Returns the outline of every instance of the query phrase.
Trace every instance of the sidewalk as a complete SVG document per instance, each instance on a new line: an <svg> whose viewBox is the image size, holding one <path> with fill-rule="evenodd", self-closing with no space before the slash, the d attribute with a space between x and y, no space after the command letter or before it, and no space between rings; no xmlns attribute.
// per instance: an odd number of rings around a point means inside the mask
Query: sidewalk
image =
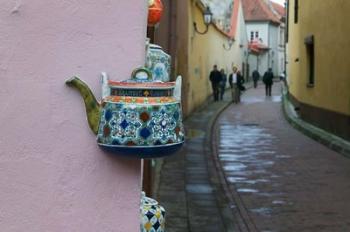
<svg viewBox="0 0 350 232"><path fill-rule="evenodd" d="M211 102L199 111L194 113L185 121L185 125L187 137L186 142L182 151L175 155L164 159L163 167L161 171L159 189L157 195L157 200L163 205L167 212L166 219L166 231L171 232L215 232L234 231L234 224L229 206L221 195L220 185L215 174L216 172L211 160L210 143L209 141L211 128L218 114L230 104L231 93L227 90L224 97L224 101L216 102Z"/></svg>

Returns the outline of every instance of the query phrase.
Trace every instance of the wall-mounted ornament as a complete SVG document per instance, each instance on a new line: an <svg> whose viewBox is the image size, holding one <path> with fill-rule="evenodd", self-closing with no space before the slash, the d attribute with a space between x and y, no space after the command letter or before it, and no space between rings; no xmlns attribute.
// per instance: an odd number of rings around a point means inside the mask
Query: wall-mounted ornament
<svg viewBox="0 0 350 232"><path fill-rule="evenodd" d="M147 48L146 57L146 67L152 72L153 80L156 81L160 81L167 82L171 79L170 78L171 56L163 51L161 47L155 44L147 44L146 42L146 50Z"/></svg>
<svg viewBox="0 0 350 232"><path fill-rule="evenodd" d="M163 5L161 0L148 0L148 26L154 26L158 23L160 22L163 12Z"/></svg>
<svg viewBox="0 0 350 232"><path fill-rule="evenodd" d="M142 192L141 205L140 209L141 211L141 232L164 232L165 230L165 211L163 207L159 205L157 201L151 198L146 197L144 192Z"/></svg>
<svg viewBox="0 0 350 232"><path fill-rule="evenodd" d="M138 68L133 72L131 80L121 81L109 81L107 75L103 72L102 79L102 88L103 98L101 103L98 102L88 86L82 81L78 77L74 77L66 81L66 84L77 89L84 99L89 126L97 136L97 142L100 147L110 152L140 158L150 158L166 156L175 152L181 147L184 142L184 130L182 121L181 98L181 77L175 82L152 82L152 74L147 68Z"/></svg>

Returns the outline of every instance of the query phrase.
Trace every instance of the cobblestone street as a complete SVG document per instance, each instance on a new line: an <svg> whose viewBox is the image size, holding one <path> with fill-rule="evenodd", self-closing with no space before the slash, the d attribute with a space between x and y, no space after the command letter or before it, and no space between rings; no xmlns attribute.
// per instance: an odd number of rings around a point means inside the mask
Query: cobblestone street
<svg viewBox="0 0 350 232"><path fill-rule="evenodd" d="M159 199L168 211L168 232L179 231L314 231L348 231L350 227L350 203L347 198L350 194L350 160L307 137L289 125L283 115L281 108L280 83L274 85L272 97L265 98L263 86L249 90L243 95L241 104L231 105L223 111L217 119L211 135L205 132L215 111L224 106L225 102L215 103L190 117L187 124L193 134L181 154L165 160L160 184ZM209 149L211 143L214 149Z"/></svg>

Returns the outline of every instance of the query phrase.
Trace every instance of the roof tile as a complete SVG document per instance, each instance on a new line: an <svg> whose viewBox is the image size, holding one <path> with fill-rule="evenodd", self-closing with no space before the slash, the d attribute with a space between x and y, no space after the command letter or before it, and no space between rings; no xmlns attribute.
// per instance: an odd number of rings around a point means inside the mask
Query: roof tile
<svg viewBox="0 0 350 232"><path fill-rule="evenodd" d="M274 7L274 9L278 14L282 13L281 9L271 2L272 1L266 0L242 0L242 4L244 13L245 20L248 21L270 21L276 23L281 23L280 18L282 17L277 16L270 7ZM281 7L284 9L283 6L279 5Z"/></svg>

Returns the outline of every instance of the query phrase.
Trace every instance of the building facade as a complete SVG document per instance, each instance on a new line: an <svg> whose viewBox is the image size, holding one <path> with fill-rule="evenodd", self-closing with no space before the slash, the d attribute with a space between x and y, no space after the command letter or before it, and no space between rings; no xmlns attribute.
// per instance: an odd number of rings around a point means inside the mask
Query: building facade
<svg viewBox="0 0 350 232"><path fill-rule="evenodd" d="M1 75L0 154L0 231L48 231L52 232L73 231L77 232L90 231L140 231L141 161L113 156L102 151L96 144L96 137L87 124L85 110L80 95L66 86L65 81L75 75L79 75L88 84L99 100L101 95L100 72L105 70L113 80L123 80L128 78L134 68L144 64L147 12L147 2L140 0L118 1L53 1L49 3L44 0L20 1L0 0L0 71Z"/></svg>
<svg viewBox="0 0 350 232"><path fill-rule="evenodd" d="M246 25L247 36L251 46L251 50L249 58L250 72L250 76L253 70L258 70L261 75L269 68L272 68L273 73L278 76L285 71L285 62L284 33L285 27L284 22L285 14L284 7L268 0L242 0Z"/></svg>
<svg viewBox="0 0 350 232"><path fill-rule="evenodd" d="M288 56L287 73L289 88L289 94L290 98L298 110L302 119L345 139L350 140L350 85L348 56L350 51L349 40L347 34L349 34L348 26L350 6L350 2L346 0L326 0L317 2L317 8L313 0L288 0Z"/></svg>
<svg viewBox="0 0 350 232"><path fill-rule="evenodd" d="M180 0L176 1L164 0L166 12L156 32L156 37L155 42L159 44L168 52L172 55L174 74L183 76L183 108L185 116L202 105L212 93L209 76L214 64L218 65L219 69L223 69L229 74L232 70L232 66L236 66L242 71L246 72L246 63L248 46L244 22L242 4L240 0L230 1L211 0L197 1ZM213 23L209 25L208 32L202 35L195 31L193 23L196 23L199 31L205 31L205 26L203 20L203 13L206 6L211 7L214 14ZM224 12L220 12L215 6L217 4L222 4Z"/></svg>

